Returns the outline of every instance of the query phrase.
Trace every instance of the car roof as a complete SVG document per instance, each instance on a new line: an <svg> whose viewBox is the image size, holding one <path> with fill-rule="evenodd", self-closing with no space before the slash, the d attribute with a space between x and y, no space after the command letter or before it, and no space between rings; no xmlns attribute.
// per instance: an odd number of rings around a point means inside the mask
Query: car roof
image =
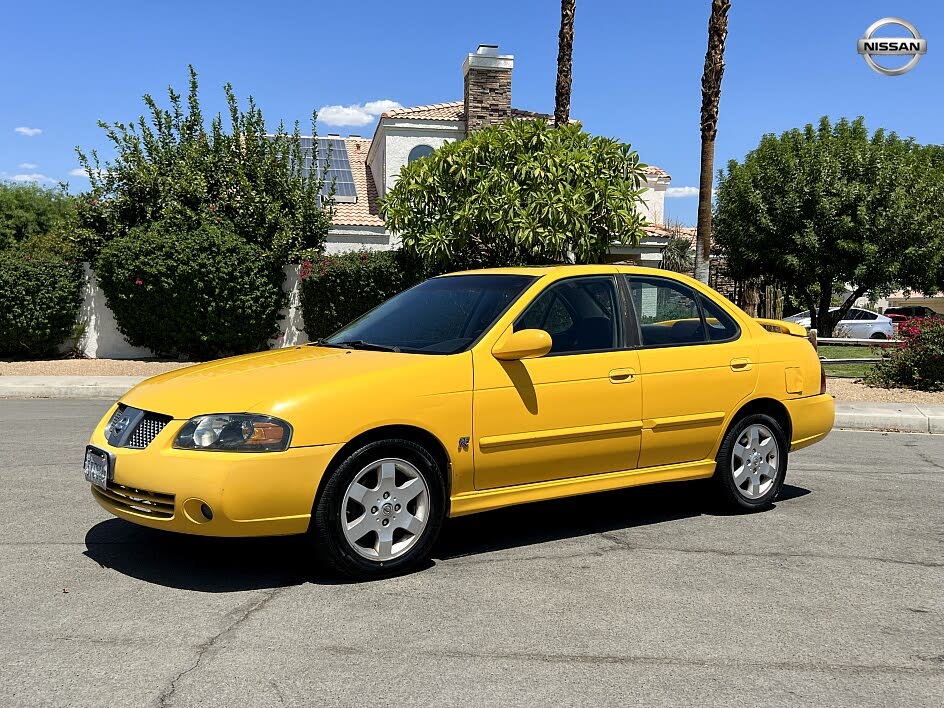
<svg viewBox="0 0 944 708"><path fill-rule="evenodd" d="M655 275L672 277L676 279L682 279L687 277L681 274L663 269L619 264L593 264L585 265L563 264L553 264L544 266L523 266L490 268L470 270L448 273L438 277L457 275L485 274L496 275L519 275L540 276L549 275L562 276L587 274L624 273L643 275Z"/></svg>

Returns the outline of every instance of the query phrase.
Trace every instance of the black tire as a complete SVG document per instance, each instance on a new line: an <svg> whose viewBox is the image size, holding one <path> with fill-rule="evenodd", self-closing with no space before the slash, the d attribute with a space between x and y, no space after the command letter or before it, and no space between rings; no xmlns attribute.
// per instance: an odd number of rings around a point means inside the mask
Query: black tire
<svg viewBox="0 0 944 708"><path fill-rule="evenodd" d="M308 535L319 557L339 573L349 578L360 580L380 579L407 572L426 560L439 533L445 514L445 488L443 472L432 456L424 447L406 439L388 439L369 443L355 451L334 468L314 504ZM408 461L422 476L428 489L429 507L426 526L412 546L400 556L387 561L370 560L357 553L348 541L342 528L342 506L346 490L358 474L368 466L386 458L396 458Z"/></svg>
<svg viewBox="0 0 944 708"><path fill-rule="evenodd" d="M870 339L877 340L883 340L887 339L886 335L884 333L880 332L874 332L871 336L870 334Z"/></svg>
<svg viewBox="0 0 944 708"><path fill-rule="evenodd" d="M733 422L726 433L716 457L716 468L712 480L718 501L728 510L742 513L759 511L770 507L780 492L784 483L787 469L789 445L784 432L778 421L770 416L762 414L751 414L740 418ZM736 484L732 468L735 457L735 450L738 440L747 429L756 425L762 426L771 432L777 448L777 467L772 484L763 494L754 498Z"/></svg>

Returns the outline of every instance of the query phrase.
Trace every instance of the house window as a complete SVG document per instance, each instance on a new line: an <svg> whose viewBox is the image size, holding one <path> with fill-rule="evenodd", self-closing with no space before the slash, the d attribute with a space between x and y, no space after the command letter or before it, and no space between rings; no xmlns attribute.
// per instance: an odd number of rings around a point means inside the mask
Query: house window
<svg viewBox="0 0 944 708"><path fill-rule="evenodd" d="M434 148L428 145L416 145L410 152L408 158L408 163L412 163L414 160L428 156L434 151Z"/></svg>

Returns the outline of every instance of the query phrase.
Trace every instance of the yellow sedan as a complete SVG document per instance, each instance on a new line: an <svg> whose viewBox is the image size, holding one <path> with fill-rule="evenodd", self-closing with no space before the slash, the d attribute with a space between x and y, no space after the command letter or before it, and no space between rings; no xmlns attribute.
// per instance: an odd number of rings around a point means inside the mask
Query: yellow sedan
<svg viewBox="0 0 944 708"><path fill-rule="evenodd" d="M770 507L784 483L789 452L822 440L833 426L834 409L816 353L798 324L752 319L713 290L685 276L658 270L619 266L560 266L481 270L432 278L394 297L330 337L308 345L209 362L157 376L138 385L107 413L92 435L85 457L85 473L96 501L112 514L135 523L176 532L229 537L308 533L316 552L341 572L361 579L403 572L427 557L445 518L523 503L660 482L709 478L719 500L735 510L750 511Z"/></svg>

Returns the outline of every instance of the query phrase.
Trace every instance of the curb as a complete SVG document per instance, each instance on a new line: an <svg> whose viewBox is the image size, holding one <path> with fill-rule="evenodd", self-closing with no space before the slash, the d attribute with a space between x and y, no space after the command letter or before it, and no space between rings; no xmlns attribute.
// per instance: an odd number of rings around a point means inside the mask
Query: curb
<svg viewBox="0 0 944 708"><path fill-rule="evenodd" d="M873 403L836 401L834 429L907 432L939 434L944 433L944 406L910 404L906 403Z"/></svg>
<svg viewBox="0 0 944 708"><path fill-rule="evenodd" d="M873 403L836 401L834 429L869 431L890 431L916 433L944 434L944 406L924 405L905 403ZM116 400L147 377L121 376L1 376L0 381L0 398L89 399Z"/></svg>
<svg viewBox="0 0 944 708"><path fill-rule="evenodd" d="M121 376L1 376L0 381L0 398L38 398L61 399L106 399L117 400L134 386L143 381L147 377Z"/></svg>

